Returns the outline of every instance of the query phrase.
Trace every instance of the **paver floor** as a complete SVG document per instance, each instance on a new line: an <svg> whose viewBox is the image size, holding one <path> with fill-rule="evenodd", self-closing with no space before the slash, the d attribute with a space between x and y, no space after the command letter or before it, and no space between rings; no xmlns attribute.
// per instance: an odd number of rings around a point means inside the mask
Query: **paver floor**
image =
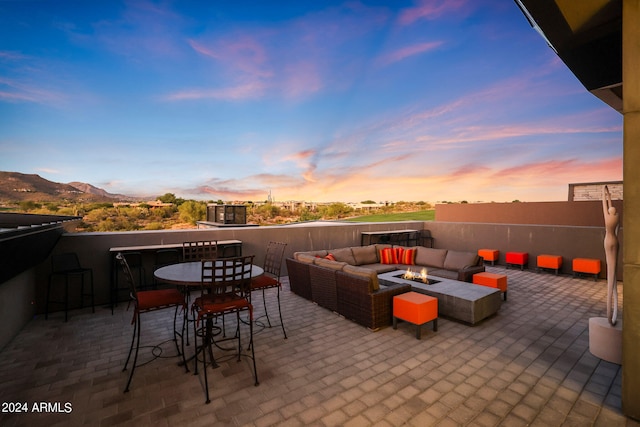
<svg viewBox="0 0 640 427"><path fill-rule="evenodd" d="M58 312L45 321L42 315L35 318L0 352L0 426L148 425L351 426L521 426L640 426L621 414L621 367L596 358L588 351L588 318L605 315L606 281L506 269L498 266L486 270L508 274L508 299L497 314L473 327L441 317L437 332L424 328L421 341L416 340L414 325L400 323L397 330L387 327L375 333L291 293L286 280L282 295L284 320L289 338L284 340L280 328L262 329L254 336L260 385L255 388L248 359L224 361L218 369L209 369L211 404L205 405L202 377L185 372L175 357L157 359L137 369L129 393L123 393L128 372L122 372L132 332L131 312L121 303L112 316L108 307L70 312L68 324ZM144 320L143 341L152 345L170 337L170 312L159 312ZM274 297L267 300L273 320L278 317ZM13 404L26 404L27 413L16 413ZM261 299L254 297L258 317L263 311ZM163 345L165 355L173 354L170 343Z"/></svg>

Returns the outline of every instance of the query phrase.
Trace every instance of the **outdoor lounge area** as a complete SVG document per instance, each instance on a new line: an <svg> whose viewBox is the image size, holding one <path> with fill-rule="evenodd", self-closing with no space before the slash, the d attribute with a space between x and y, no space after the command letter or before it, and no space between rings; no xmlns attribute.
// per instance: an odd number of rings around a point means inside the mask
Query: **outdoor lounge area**
<svg viewBox="0 0 640 427"><path fill-rule="evenodd" d="M606 282L566 275L538 274L531 271L509 270L509 298L497 313L474 327L441 317L436 332L425 327L420 341L414 338L414 326L406 322L374 332L290 292L286 277L281 299L288 339L284 340L280 327L255 331L255 349L260 385L255 387L249 362L231 360L208 372L212 404L205 405L202 380L177 365L178 357L158 359L137 369L129 393L123 393L128 374L122 370L131 338L131 315L126 304L119 304L112 315L109 305L70 311L67 324L62 312L53 313L46 322L41 314L28 323L0 352L0 393L4 401L33 403L59 403L62 413L0 413L0 426L138 425L245 425L396 426L400 425L551 426L635 426L640 424L621 414L621 367L593 357L588 350L588 318L605 313ZM170 324L159 317L173 315L160 310L156 321L147 319L144 339L153 344L170 336ZM278 311L274 295L267 299L272 314ZM487 267L487 271L505 273L504 267ZM257 302L256 317L262 313L262 304Z"/></svg>

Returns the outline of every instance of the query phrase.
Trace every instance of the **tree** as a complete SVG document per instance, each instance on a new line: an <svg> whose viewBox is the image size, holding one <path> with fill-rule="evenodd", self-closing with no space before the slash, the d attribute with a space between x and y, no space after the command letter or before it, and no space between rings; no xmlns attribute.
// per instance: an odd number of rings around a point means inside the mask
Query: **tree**
<svg viewBox="0 0 640 427"><path fill-rule="evenodd" d="M189 200L181 204L178 209L180 218L182 221L190 223L193 225L195 225L197 221L201 221L206 219L206 203Z"/></svg>
<svg viewBox="0 0 640 427"><path fill-rule="evenodd" d="M320 207L320 212L322 215L322 217L331 218L340 218L344 217L353 212L353 208L350 207L344 203L339 202L337 203L333 203L327 206Z"/></svg>
<svg viewBox="0 0 640 427"><path fill-rule="evenodd" d="M175 203L176 199L176 198L175 194L171 193L165 193L164 195L157 197L157 199L164 203Z"/></svg>

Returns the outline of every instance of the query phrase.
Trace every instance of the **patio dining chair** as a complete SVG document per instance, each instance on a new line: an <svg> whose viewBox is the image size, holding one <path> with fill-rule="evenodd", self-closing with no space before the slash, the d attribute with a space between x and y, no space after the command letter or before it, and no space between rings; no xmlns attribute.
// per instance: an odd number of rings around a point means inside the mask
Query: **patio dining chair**
<svg viewBox="0 0 640 427"><path fill-rule="evenodd" d="M128 392L137 364L140 346L142 325L141 320L141 315L160 310L174 308L173 329L173 340L175 344L177 353L182 356L182 361L187 372L188 370L184 354L184 343L182 340L185 324L185 317L184 315L180 333L176 328L178 312L181 308L186 316L186 306L184 295L175 288L171 289L151 290L138 291L130 268L125 257L122 253L117 253L116 258L124 273L125 279L129 285L130 289L130 298L134 305L134 312L132 322L134 328L129 352L123 368L123 372L127 370L128 365L135 346L135 351L132 366L124 392ZM177 337L181 338L181 348L178 346ZM155 356L152 360L160 356L155 351L151 353ZM154 349L158 347L153 345Z"/></svg>
<svg viewBox="0 0 640 427"><path fill-rule="evenodd" d="M176 264L180 262L179 252L177 248L166 248L157 250L154 255L154 259L153 272L162 267L173 264ZM153 281L153 288L157 289L159 284L158 280L154 276Z"/></svg>
<svg viewBox="0 0 640 427"><path fill-rule="evenodd" d="M251 293L261 291L263 299L263 304L268 327L272 328L268 313L265 292L268 289L277 289L277 300L281 327L285 340L287 337L282 317L280 298L280 292L282 287L281 280L281 270L286 243L276 242L273 241L268 243L263 267L264 271L263 275L253 278L251 282Z"/></svg>
<svg viewBox="0 0 640 427"><path fill-rule="evenodd" d="M218 256L218 249L217 240L211 241L199 241L183 242L183 261L185 262L207 260L216 259Z"/></svg>
<svg viewBox="0 0 640 427"><path fill-rule="evenodd" d="M226 341L237 340L237 359L239 363L243 355L252 359L255 386L259 385L257 373L253 339L253 307L250 301L250 287L252 275L252 264L254 255L216 260L202 260L202 272L201 295L195 299L192 308L195 320L194 325L194 334L196 342L195 374L198 374L199 351L203 363L206 403L210 403L207 368L209 362L214 367L219 367L213 354L213 346L223 350L233 350L220 346ZM213 321L222 316L224 322L224 315L235 314L236 330L234 337L223 337L215 340ZM249 341L250 354L243 354L240 325L246 323L240 318L240 314L248 311ZM199 347L197 340L202 339ZM210 362L206 361L209 355Z"/></svg>

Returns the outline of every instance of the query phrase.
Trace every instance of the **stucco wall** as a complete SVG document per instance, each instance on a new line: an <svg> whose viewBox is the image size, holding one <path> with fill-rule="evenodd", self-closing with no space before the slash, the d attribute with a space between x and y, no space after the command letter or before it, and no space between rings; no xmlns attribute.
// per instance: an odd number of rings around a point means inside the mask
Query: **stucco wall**
<svg viewBox="0 0 640 427"><path fill-rule="evenodd" d="M459 204L436 204L435 221L478 223L519 224L554 225L604 227L602 201L580 201L578 202L531 202L509 203ZM620 215L620 225L622 225L623 217L623 201L614 199L613 203Z"/></svg>
<svg viewBox="0 0 640 427"><path fill-rule="evenodd" d="M561 255L563 259L562 273L572 274L571 263L573 258L592 258L601 260L602 270L600 277L605 278L606 268L603 242L604 238L604 227L585 227L563 226L508 224L491 224L447 222L436 221L425 224L425 228L430 229L435 240L435 247L442 248L473 251L483 248L496 249L500 251L499 264L505 264L505 253L510 251L523 252L529 252L529 269L536 269L536 255L545 254ZM618 278L622 281L622 244L619 251L618 269ZM619 238L622 243L623 235L622 228L619 233Z"/></svg>

